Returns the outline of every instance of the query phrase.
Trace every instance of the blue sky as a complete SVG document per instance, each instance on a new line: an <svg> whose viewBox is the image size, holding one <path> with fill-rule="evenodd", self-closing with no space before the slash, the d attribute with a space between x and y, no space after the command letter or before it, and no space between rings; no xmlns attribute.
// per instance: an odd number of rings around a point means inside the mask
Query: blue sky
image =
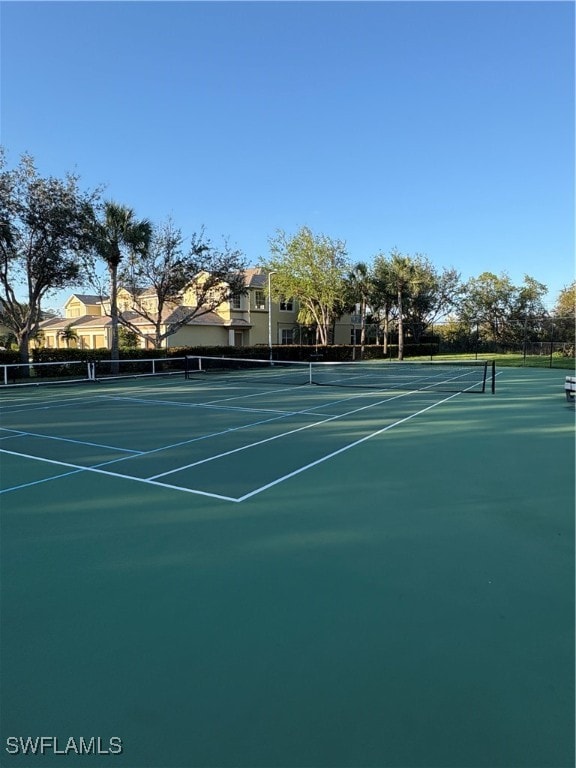
<svg viewBox="0 0 576 768"><path fill-rule="evenodd" d="M106 184L105 197L133 207L138 215L160 223L170 215L186 235L203 227L216 244L225 237L254 264L268 255L268 240L280 228L291 234L305 224L320 233L346 241L351 261L370 261L376 253L396 248L405 253L424 253L439 267L456 267L465 279L485 271L506 272L518 284L526 273L549 285L551 305L562 287L574 280L574 2L231 2L1 2L1 135L11 166L25 150L34 156L41 174L80 173L84 187Z"/></svg>

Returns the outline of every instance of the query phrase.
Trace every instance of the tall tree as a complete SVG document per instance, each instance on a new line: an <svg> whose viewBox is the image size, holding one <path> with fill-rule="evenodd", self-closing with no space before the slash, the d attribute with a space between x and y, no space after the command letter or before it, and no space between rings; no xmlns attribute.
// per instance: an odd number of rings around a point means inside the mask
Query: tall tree
<svg viewBox="0 0 576 768"><path fill-rule="evenodd" d="M350 294L350 304L354 306L354 310L358 309L360 312L354 312L360 316L360 338L361 354L363 357L366 340L366 320L368 307L374 290L374 284L372 274L368 265L364 262L357 262L347 276L348 287Z"/></svg>
<svg viewBox="0 0 576 768"><path fill-rule="evenodd" d="M37 333L42 318L42 303L46 296L75 282L79 277L83 259L90 250L89 223L100 191L82 192L79 188L79 176L68 174L62 179L40 176L31 155L23 155L18 166L11 170L7 169L4 151L0 151L0 321L10 329L16 337L22 361L27 361L30 341Z"/></svg>
<svg viewBox="0 0 576 768"><path fill-rule="evenodd" d="M413 259L408 255L402 254L395 249L391 252L390 263L390 276L391 282L396 294L396 303L398 315L398 360L403 360L404 354L404 299L409 297L414 289L418 282L418 273Z"/></svg>
<svg viewBox="0 0 576 768"><path fill-rule="evenodd" d="M165 340L194 318L213 311L232 298L246 293L244 275L246 266L242 251L232 249L225 243L223 249L215 248L203 233L193 234L187 252L183 251L184 238L181 232L170 219L154 228L148 250L141 254L135 254L129 259L120 273L120 283L131 295L131 310L154 327L154 346L159 349ZM144 332L138 324L131 323L126 315L120 315L120 322L141 336ZM195 300L193 305L182 304L186 289L192 286L194 290Z"/></svg>
<svg viewBox="0 0 576 768"><path fill-rule="evenodd" d="M341 312L346 300L346 277L349 267L346 257L345 243L320 234L315 234L307 227L302 227L293 237L280 230L269 242L271 254L271 258L262 262L263 268L276 273L271 283L272 297L276 299L291 298L298 300L301 310L300 321L312 319L316 326L318 343L324 346L329 343L331 330L334 318Z"/></svg>
<svg viewBox="0 0 576 768"><path fill-rule="evenodd" d="M464 288L464 295L459 308L459 317L472 327L476 325L487 339L498 342L504 339L508 326L516 295L516 289L506 272L499 275L489 272L485 272L467 281Z"/></svg>
<svg viewBox="0 0 576 768"><path fill-rule="evenodd" d="M113 362L119 360L119 341L118 274L122 261L128 257L133 258L146 255L152 232L152 224L146 219L137 220L131 208L107 200L104 204L102 217L95 221L93 229L93 239L95 255L105 262L108 271L110 295L111 341L111 358Z"/></svg>
<svg viewBox="0 0 576 768"><path fill-rule="evenodd" d="M522 286L516 288L509 319L508 336L507 340L512 341L522 340L523 342L538 339L548 318L548 313L544 304L543 299L548 290L546 285L525 274Z"/></svg>
<svg viewBox="0 0 576 768"><path fill-rule="evenodd" d="M545 285L526 275L521 286L515 286L506 272L499 275L489 272L485 272L480 275L467 281L464 287L463 297L460 303L458 312L459 318L471 327L476 326L486 340L498 343L508 343L525 339L529 332L537 332L541 327L546 313L542 300L547 290Z"/></svg>
<svg viewBox="0 0 576 768"><path fill-rule="evenodd" d="M414 342L419 343L426 329L439 318L446 315L456 304L461 291L460 275L454 268L443 268L440 272L424 255L417 255L412 258L414 271L411 285L411 289L405 299L403 306L406 325L409 327Z"/></svg>
<svg viewBox="0 0 576 768"><path fill-rule="evenodd" d="M570 285L566 286L559 292L553 311L554 318L564 318L575 321L576 319L576 281L573 281Z"/></svg>
<svg viewBox="0 0 576 768"><path fill-rule="evenodd" d="M555 335L562 341L569 342L572 346L572 351L574 350L576 330L576 280L559 292L555 305L552 311L552 316L555 326Z"/></svg>
<svg viewBox="0 0 576 768"><path fill-rule="evenodd" d="M372 273L373 271L373 284L374 288L372 296L373 310L374 314L379 318L383 333L383 353L385 357L388 353L389 330L396 294L393 287L393 282L391 270L390 260L382 251L374 259Z"/></svg>

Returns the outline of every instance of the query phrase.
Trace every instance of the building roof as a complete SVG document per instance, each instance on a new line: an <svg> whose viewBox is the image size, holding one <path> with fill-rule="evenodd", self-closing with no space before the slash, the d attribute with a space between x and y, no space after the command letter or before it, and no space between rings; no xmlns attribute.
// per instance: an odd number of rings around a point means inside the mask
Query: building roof
<svg viewBox="0 0 576 768"><path fill-rule="evenodd" d="M267 272L266 272L260 268L250 268L245 270L244 274L245 276L245 286L249 288L255 288L259 289L265 287L267 280Z"/></svg>
<svg viewBox="0 0 576 768"><path fill-rule="evenodd" d="M89 305L98 304L102 303L104 301L108 301L109 297L105 296L96 295L90 294L83 294L73 293L66 302L65 306L69 303L74 299L78 300L82 303Z"/></svg>
<svg viewBox="0 0 576 768"><path fill-rule="evenodd" d="M194 317L187 321L184 327L189 326L207 326L240 327L249 328L253 326L245 320L239 319L235 319L229 320L219 315L215 312L208 312ZM172 322L178 322L182 317L182 313L191 308L186 307L179 307L174 310L165 316L164 322L168 324Z"/></svg>
<svg viewBox="0 0 576 768"><path fill-rule="evenodd" d="M52 318L42 321L39 325L40 330L63 330L72 325L75 329L80 326L85 327L89 325L102 327L111 321L105 316L84 315L76 318Z"/></svg>
<svg viewBox="0 0 576 768"><path fill-rule="evenodd" d="M39 323L40 330L61 331L71 326L75 330L85 330L97 328L108 328L111 324L111 318L106 316L85 315L77 318L52 318ZM186 322L185 326L206 326L239 327L248 328L253 326L245 320L239 319L229 320L220 316L215 312L208 312L192 318ZM174 309L164 309L162 323L164 324L179 322L190 307L178 307ZM120 314L134 326L152 326L151 322L134 311L127 311Z"/></svg>

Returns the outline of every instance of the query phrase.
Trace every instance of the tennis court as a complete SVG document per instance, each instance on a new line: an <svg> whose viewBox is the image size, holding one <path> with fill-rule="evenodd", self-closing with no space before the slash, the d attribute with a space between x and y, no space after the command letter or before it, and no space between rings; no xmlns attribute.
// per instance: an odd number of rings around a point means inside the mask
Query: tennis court
<svg viewBox="0 0 576 768"><path fill-rule="evenodd" d="M52 736L58 748L27 756L3 749L3 765L108 765L128 768L313 767L503 766L571 766L574 760L574 407L563 398L563 371L446 366L287 366L193 363L181 375L2 390L0 436L2 527L2 731L4 738ZM121 739L121 754L61 754L70 738Z"/></svg>

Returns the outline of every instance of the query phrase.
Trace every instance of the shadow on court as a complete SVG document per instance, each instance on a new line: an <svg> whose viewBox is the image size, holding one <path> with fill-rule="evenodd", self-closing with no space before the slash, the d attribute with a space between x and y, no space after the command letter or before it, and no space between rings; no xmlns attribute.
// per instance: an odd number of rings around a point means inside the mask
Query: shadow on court
<svg viewBox="0 0 576 768"><path fill-rule="evenodd" d="M2 488L24 487L2 494L2 766L105 766L131 768L564 768L574 764L574 408L563 399L563 372L506 369L499 375L496 395L460 395L386 431L376 432L398 415L383 407L353 416L341 431L336 423L299 441L263 443L250 463L238 453L201 471L205 485L239 493L262 477L281 477L331 451L373 432L374 436L238 503L16 456L33 438L3 440ZM56 737L61 751L70 737L100 737L103 749L114 736L122 740L122 754L8 754L7 737ZM180 415L154 411L157 424L164 418L185 440L196 417L204 430L226 421L173 406ZM120 407L112 449L141 450L144 444L124 429ZM191 398L181 383L138 391L143 398ZM2 427L23 428L14 404L3 416ZM60 436L78 439L74 422L58 417ZM106 444L115 431L107 421L91 432ZM242 426L255 416L239 412L227 425ZM296 397L285 396L284 408L300 411ZM87 447L65 448L78 463ZM157 432L145 438L155 448L165 438ZM318 390L315 407L335 398Z"/></svg>

